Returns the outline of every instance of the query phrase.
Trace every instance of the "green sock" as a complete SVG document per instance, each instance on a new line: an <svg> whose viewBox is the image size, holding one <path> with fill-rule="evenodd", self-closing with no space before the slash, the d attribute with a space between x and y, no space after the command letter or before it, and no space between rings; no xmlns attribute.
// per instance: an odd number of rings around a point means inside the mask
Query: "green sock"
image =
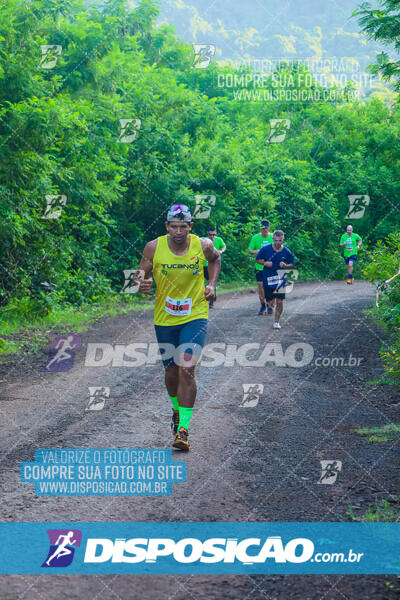
<svg viewBox="0 0 400 600"><path fill-rule="evenodd" d="M173 396L169 395L170 398L172 403L173 410L177 411L179 408L178 400L176 396Z"/></svg>
<svg viewBox="0 0 400 600"><path fill-rule="evenodd" d="M187 431L189 428L190 419L191 419L193 411L193 407L191 408L183 407L179 406L179 427L184 427Z"/></svg>

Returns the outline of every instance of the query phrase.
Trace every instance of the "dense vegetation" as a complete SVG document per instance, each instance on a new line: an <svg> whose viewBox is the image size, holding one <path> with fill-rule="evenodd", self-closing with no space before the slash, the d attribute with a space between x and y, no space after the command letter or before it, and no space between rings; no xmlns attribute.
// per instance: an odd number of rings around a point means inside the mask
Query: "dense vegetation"
<svg viewBox="0 0 400 600"><path fill-rule="evenodd" d="M396 274L400 273L400 235L397 227L394 232L382 240L378 240L376 245L371 249L365 269L365 274L372 281L377 281L379 294L375 315L391 335L391 343L380 352L384 362L385 374L384 381L400 386L400 277ZM387 47L379 54L376 63L371 66L372 71L381 75L383 79L390 82L396 90L400 91L400 62L397 58L400 47L400 0L381 0L378 9L365 1L357 11L360 24L365 32L374 40L378 40ZM393 198L393 208L399 214L399 199L398 195ZM394 47L396 54L395 59L391 55ZM393 281L385 283L389 278ZM398 149L398 139L395 143Z"/></svg>
<svg viewBox="0 0 400 600"><path fill-rule="evenodd" d="M380 285L378 285L377 308L374 313L392 336L392 344L380 352L384 362L385 374L383 381L387 383L393 383L400 386L400 277L395 277L400 269L400 233L393 233L383 241L379 240L371 255L371 260L365 269L366 275L370 277L371 281L378 281ZM385 280L391 279L394 275L393 280L385 285Z"/></svg>
<svg viewBox="0 0 400 600"><path fill-rule="evenodd" d="M61 306L80 306L120 292L123 281L122 270L136 267L144 243L163 232L166 207L180 200L194 207L194 195L213 194L217 198L210 217L227 243L222 278L226 281L248 281L253 271L246 250L250 236L258 230L259 219L266 216L285 231L289 247L297 254L301 278L315 279L340 278L345 274L337 243L348 222L349 194L370 195L370 203L363 218L353 223L357 232L363 237L366 250L399 228L400 149L397 142L400 129L400 112L397 105L389 106L376 99L368 103L352 100L349 87L340 102L309 100L300 101L235 99L232 88L220 85L234 74L231 67L212 64L206 69L193 68L193 46L182 42L169 26L157 24L159 9L153 0L141 0L134 9L127 0L111 0L89 10L82 0L9 0L0 3L0 301L4 319L13 313L44 314ZM294 88L323 92L318 82L308 82L303 67L281 67L278 80L266 79L266 89ZM268 143L271 118L291 119L286 138L280 143ZM47 195L62 195L67 197L59 218L44 218ZM132 143L120 143L120 119L139 119ZM53 68L43 68L41 46L48 44L63 48ZM198 219L194 232L204 234L210 221Z"/></svg>
<svg viewBox="0 0 400 600"><path fill-rule="evenodd" d="M335 75L339 75L329 60L335 57L347 57L359 74L371 63L382 46L380 40L367 39L365 35L360 29L356 20L350 17L358 4L357 0L341 0L335 3L310 0L303 2L296 0L266 0L245 3L239 0L231 0L227 2L220 0L162 0L160 22L165 21L175 26L178 34L187 42L208 43L216 44L218 59L241 61L257 59L274 59L283 58L301 60L311 58L315 61L323 60ZM365 86L364 93L366 97L382 94L382 85L377 81L371 85ZM353 74L350 69L348 73L349 77Z"/></svg>
<svg viewBox="0 0 400 600"><path fill-rule="evenodd" d="M377 45L372 42L366 43L364 35L350 18L358 3L354 0L341 0L334 5L329 2L323 3L318 0L311 0L301 3L296 0L289 0L283 4L280 0L266 0L246 3L236 0L230 2L202 0L164 0L161 4L161 19L167 20L176 26L178 33L187 41L201 41L205 38L209 42L215 42L223 51L223 55L231 57L247 55L256 56L271 56L288 57L296 55L302 57L320 55L353 57L363 60L370 60L374 58Z"/></svg>

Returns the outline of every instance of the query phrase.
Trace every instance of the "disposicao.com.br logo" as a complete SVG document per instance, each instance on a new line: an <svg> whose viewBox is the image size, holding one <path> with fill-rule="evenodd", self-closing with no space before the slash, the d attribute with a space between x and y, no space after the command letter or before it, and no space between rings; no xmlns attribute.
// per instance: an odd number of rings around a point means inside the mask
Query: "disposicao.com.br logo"
<svg viewBox="0 0 400 600"><path fill-rule="evenodd" d="M0 562L0 574L57 574L61 572L72 574L157 574L385 574L400 574L400 523L313 522L132 522L78 522L74 523L12 522L0 523L0 538L6 550Z"/></svg>
<svg viewBox="0 0 400 600"><path fill-rule="evenodd" d="M307 343L296 342L283 349L281 342L272 342L264 344L257 343L235 344L228 344L221 342L207 344L202 348L196 343L184 343L177 347L170 343L150 343L114 344L98 342L88 343L85 361L85 367L137 367L154 364L158 361L173 358L176 364L183 366L189 366L194 356L201 355L199 363L202 367L232 367L236 365L243 367L265 367L269 362L278 367L303 367L310 364L314 356L313 346Z"/></svg>
<svg viewBox="0 0 400 600"><path fill-rule="evenodd" d="M203 541L197 538L184 538L177 541L169 538L118 538L114 540L106 538L91 538L87 540L84 563L105 563L110 561L114 563L155 563L161 558L169 557L178 563L189 564L198 562L211 564L240 562L245 565L250 565L264 563L269 560L279 563L292 563L296 564L309 562L359 562L364 553L354 552L350 549L347 553L316 553L313 541L307 538L294 538L284 544L280 536L270 536L265 539L259 538L250 538L239 540L235 538L210 538Z"/></svg>
<svg viewBox="0 0 400 600"><path fill-rule="evenodd" d="M74 556L75 548L80 546L82 538L82 534L80 530L72 529L68 530L58 529L51 529L47 531L50 543L50 546L47 557L41 567L67 567L72 563Z"/></svg>

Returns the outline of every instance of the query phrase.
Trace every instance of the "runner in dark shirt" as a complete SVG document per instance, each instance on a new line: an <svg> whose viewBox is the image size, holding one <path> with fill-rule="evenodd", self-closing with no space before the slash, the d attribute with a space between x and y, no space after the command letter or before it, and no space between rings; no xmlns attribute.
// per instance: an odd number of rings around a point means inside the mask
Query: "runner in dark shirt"
<svg viewBox="0 0 400 600"><path fill-rule="evenodd" d="M281 279L278 274L278 270L283 269L289 269L294 267L295 259L291 251L283 245L284 237L284 233L280 230L276 230L273 234L273 243L262 247L256 256L256 262L263 266L263 284L266 301L271 305L275 304L275 321L273 325L273 329L282 329L279 322L283 309L283 301L285 298L285 291L286 283L285 278Z"/></svg>

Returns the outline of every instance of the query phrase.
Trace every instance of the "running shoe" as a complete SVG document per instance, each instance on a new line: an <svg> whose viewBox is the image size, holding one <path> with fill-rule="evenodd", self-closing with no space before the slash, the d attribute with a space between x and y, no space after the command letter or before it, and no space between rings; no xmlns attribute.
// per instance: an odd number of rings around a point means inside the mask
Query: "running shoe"
<svg viewBox="0 0 400 600"><path fill-rule="evenodd" d="M261 305L258 315L264 315L266 310L268 309L266 308L268 307L264 306Z"/></svg>
<svg viewBox="0 0 400 600"><path fill-rule="evenodd" d="M182 427L181 427L177 433L174 441L172 445L173 447L184 451L188 451L190 447L189 443L188 442L188 430L187 430Z"/></svg>
<svg viewBox="0 0 400 600"><path fill-rule="evenodd" d="M174 409L172 414L171 421L171 431L174 436L177 434L179 425L179 411L177 410L176 412Z"/></svg>
<svg viewBox="0 0 400 600"><path fill-rule="evenodd" d="M273 310L272 308L268 306L267 309L267 311L268 315L272 315L273 314Z"/></svg>
<svg viewBox="0 0 400 600"><path fill-rule="evenodd" d="M348 278L347 280L347 284L350 285L352 285L353 281L353 278Z"/></svg>
<svg viewBox="0 0 400 600"><path fill-rule="evenodd" d="M279 323L280 322L274 322L273 327L275 329L281 329L281 327Z"/></svg>

